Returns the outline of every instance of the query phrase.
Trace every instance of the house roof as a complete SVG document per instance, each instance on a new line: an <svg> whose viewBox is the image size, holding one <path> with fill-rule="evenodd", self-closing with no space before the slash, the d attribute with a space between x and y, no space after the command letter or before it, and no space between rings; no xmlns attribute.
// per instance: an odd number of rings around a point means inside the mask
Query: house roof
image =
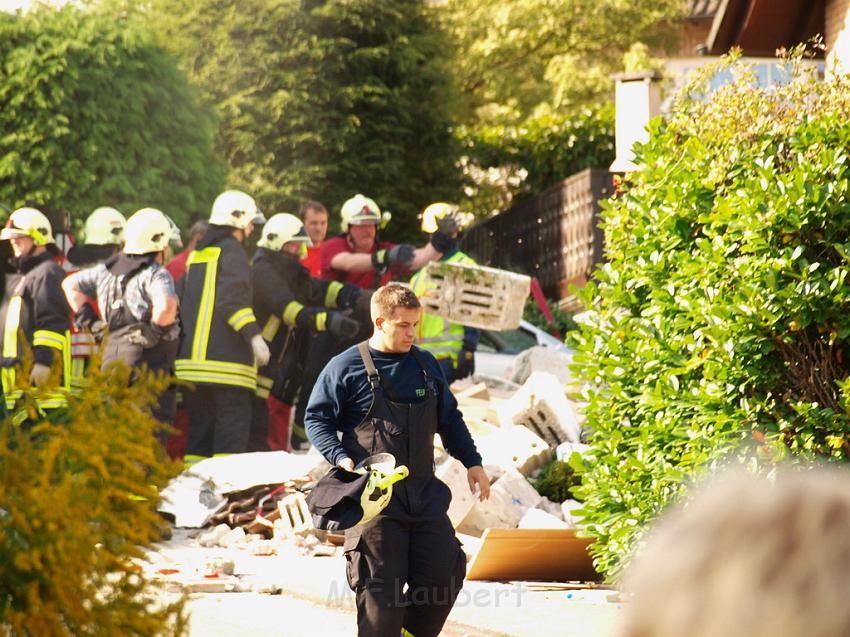
<svg viewBox="0 0 850 637"><path fill-rule="evenodd" d="M768 57L774 56L778 48L790 48L806 41L823 32L825 24L825 0L720 0L706 45L708 54L723 54L735 46L740 47L745 55Z"/></svg>
<svg viewBox="0 0 850 637"><path fill-rule="evenodd" d="M721 0L688 0L687 5L687 16L692 19L705 18L714 17L721 2Z"/></svg>

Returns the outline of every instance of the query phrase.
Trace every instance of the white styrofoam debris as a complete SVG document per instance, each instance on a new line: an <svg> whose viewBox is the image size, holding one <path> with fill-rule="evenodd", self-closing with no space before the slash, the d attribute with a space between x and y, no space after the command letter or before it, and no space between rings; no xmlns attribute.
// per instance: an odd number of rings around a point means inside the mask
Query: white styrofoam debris
<svg viewBox="0 0 850 637"><path fill-rule="evenodd" d="M526 427L515 425L511 425L499 428L494 428L491 434L475 437L475 443L485 463L499 466L508 469L514 469L526 476L548 463L552 456L552 451L547 442Z"/></svg>
<svg viewBox="0 0 850 637"><path fill-rule="evenodd" d="M492 485L489 499L482 502L478 501L458 528L460 532L472 535L480 536L486 528L515 528L525 512L529 509L537 506L541 502L541 497L523 475L513 469L508 471Z"/></svg>
<svg viewBox="0 0 850 637"><path fill-rule="evenodd" d="M578 452L581 456L588 452L590 448L587 444L571 442L566 442L559 445L558 446L555 453L556 459L567 463L573 452Z"/></svg>

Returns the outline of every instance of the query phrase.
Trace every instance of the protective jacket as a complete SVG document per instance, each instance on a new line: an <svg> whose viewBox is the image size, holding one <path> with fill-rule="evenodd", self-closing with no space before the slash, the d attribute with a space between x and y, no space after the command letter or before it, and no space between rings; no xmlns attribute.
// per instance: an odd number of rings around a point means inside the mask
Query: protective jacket
<svg viewBox="0 0 850 637"><path fill-rule="evenodd" d="M32 348L33 363L50 366L56 364L61 366L60 390L39 400L39 406L46 409L61 407L66 404L66 393L69 388L70 352L70 309L61 286L65 273L48 251L36 256L26 256L12 260L13 271L6 275L4 296L0 309L0 322L3 326L1 368L2 382L7 408L11 409L23 393L15 387L16 368L22 361L27 348Z"/></svg>
<svg viewBox="0 0 850 637"><path fill-rule="evenodd" d="M180 302L184 334L175 366L178 379L204 385L221 385L256 390L257 374L250 340L260 332L252 307L252 278L249 263L242 246L232 235L232 228L213 225L188 258Z"/></svg>
<svg viewBox="0 0 850 637"><path fill-rule="evenodd" d="M291 402L291 391L301 384L301 374L294 370L303 366L303 357L293 356L294 350L302 350L294 341L311 335L327 331L328 311L351 308L362 293L356 286L313 278L297 257L282 252L259 248L253 258L253 308L264 338L269 344L271 355L270 362L259 370L257 396L267 398L270 393L284 402ZM287 392L284 388L286 378L298 382Z"/></svg>

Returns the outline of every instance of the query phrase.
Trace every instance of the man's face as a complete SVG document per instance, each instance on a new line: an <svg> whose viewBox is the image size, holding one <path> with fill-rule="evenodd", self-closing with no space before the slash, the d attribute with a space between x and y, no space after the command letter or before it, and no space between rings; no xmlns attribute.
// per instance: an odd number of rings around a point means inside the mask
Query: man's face
<svg viewBox="0 0 850 637"><path fill-rule="evenodd" d="M23 236L21 237L12 237L10 240L15 258L18 257L29 254L34 245L34 240L28 236Z"/></svg>
<svg viewBox="0 0 850 637"><path fill-rule="evenodd" d="M306 211L304 221L304 225L307 233L314 245L319 245L326 237L328 226L328 213L311 208Z"/></svg>
<svg viewBox="0 0 850 637"><path fill-rule="evenodd" d="M355 252L370 252L375 242L377 231L377 224L370 224L360 225L349 225L349 232Z"/></svg>
<svg viewBox="0 0 850 637"><path fill-rule="evenodd" d="M420 308L395 308L390 318L380 317L376 319L376 334L380 335L385 351L396 353L406 353L410 350L415 340L420 317Z"/></svg>

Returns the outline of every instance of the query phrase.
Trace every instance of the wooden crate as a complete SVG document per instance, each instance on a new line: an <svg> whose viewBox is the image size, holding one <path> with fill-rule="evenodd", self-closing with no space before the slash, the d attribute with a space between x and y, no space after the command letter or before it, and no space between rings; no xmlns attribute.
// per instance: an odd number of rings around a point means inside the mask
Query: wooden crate
<svg viewBox="0 0 850 637"><path fill-rule="evenodd" d="M428 291L420 300L426 312L437 315L452 322L483 329L500 330L514 329L519 326L525 304L530 292L530 277L499 269L469 264L434 262L425 267L425 287Z"/></svg>

